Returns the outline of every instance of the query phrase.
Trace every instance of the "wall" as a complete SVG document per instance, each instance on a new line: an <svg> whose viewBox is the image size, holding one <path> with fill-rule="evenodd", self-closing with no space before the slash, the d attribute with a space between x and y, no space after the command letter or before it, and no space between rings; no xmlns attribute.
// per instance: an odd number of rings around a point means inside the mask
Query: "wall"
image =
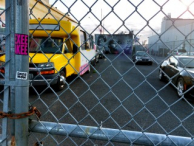
<svg viewBox="0 0 194 146"><path fill-rule="evenodd" d="M150 36L148 40L148 46L150 50L158 51L159 47L160 48L179 49L183 47L189 52L194 52L194 48L191 46L194 46L194 33L192 32L194 28L194 19L179 19L181 20L176 20L175 24L175 28L172 24L173 23L169 20L163 20L162 24L161 29L161 35L159 40L159 36L155 35L154 36ZM172 26L170 29L167 29L171 26ZM162 30L162 29L166 29L164 30Z"/></svg>
<svg viewBox="0 0 194 146"><path fill-rule="evenodd" d="M133 35L132 33L130 34L116 34L112 35L106 34L96 34L95 37L95 44L97 44L97 46L104 46L105 48L106 53L118 54L119 53L123 51L123 49L125 53L130 54L131 54L132 50L133 42Z"/></svg>

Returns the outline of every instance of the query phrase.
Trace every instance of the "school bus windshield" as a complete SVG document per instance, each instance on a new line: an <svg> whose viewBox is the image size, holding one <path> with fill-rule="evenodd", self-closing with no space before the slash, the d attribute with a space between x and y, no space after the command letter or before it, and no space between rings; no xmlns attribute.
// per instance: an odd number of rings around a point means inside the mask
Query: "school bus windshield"
<svg viewBox="0 0 194 146"><path fill-rule="evenodd" d="M55 53L60 54L62 53L63 39L61 38L45 38L47 37L43 38L45 37L39 38L41 37L37 38L36 37L31 39L30 38L29 48L29 52L32 53Z"/></svg>

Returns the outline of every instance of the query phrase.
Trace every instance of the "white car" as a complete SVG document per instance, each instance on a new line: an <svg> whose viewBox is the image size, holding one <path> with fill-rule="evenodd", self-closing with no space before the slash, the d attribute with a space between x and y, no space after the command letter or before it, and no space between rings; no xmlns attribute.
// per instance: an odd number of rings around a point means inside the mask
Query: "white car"
<svg viewBox="0 0 194 146"><path fill-rule="evenodd" d="M167 54L170 55L175 55L179 56L182 55L186 55L187 53L187 51L183 49L178 49L176 50L172 50Z"/></svg>

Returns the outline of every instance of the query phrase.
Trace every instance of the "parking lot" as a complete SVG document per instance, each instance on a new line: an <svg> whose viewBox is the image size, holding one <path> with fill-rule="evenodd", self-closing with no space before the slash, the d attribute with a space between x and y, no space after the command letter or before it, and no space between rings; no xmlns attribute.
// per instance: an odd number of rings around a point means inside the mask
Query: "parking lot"
<svg viewBox="0 0 194 146"><path fill-rule="evenodd" d="M158 71L159 65L164 58L153 57L154 61L153 65L148 65L144 64L134 65L130 56L123 54L119 55L107 54L105 59L100 59L100 61L91 71L91 72L82 76L73 76L67 79L67 87L64 91L57 92L47 87L39 87L35 89L31 88L30 91L30 103L38 108L38 109L42 114L40 120L45 121L93 126L101 127L113 128L125 130L140 131L165 134L184 136L190 137L194 134L193 117L193 100L186 100L178 98L176 91L170 83L158 81Z"/></svg>

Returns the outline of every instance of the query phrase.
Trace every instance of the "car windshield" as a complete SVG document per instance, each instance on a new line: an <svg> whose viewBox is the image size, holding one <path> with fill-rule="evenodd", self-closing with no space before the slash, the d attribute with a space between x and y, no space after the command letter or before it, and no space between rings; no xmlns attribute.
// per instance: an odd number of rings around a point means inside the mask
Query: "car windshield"
<svg viewBox="0 0 194 146"><path fill-rule="evenodd" d="M194 68L194 58L180 58L180 63L181 65L179 66L189 68Z"/></svg>
<svg viewBox="0 0 194 146"><path fill-rule="evenodd" d="M137 52L136 55L139 56L147 56L147 53L145 52Z"/></svg>
<svg viewBox="0 0 194 146"><path fill-rule="evenodd" d="M44 52L45 53L54 53L61 54L62 50L63 39L61 38L48 38L50 39L46 38L32 38L34 39L30 39L29 48L29 52L32 53Z"/></svg>

